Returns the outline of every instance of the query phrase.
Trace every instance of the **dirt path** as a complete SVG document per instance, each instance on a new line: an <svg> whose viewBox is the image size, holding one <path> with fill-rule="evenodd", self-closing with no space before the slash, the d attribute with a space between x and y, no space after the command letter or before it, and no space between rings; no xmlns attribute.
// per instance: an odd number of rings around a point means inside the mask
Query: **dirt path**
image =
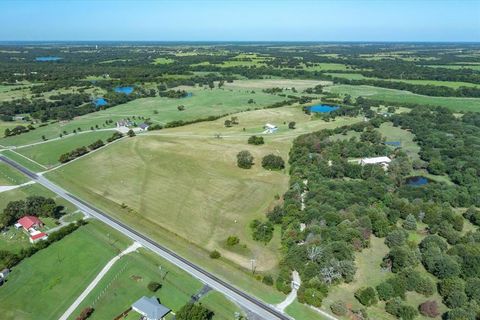
<svg viewBox="0 0 480 320"><path fill-rule="evenodd" d="M134 242L133 244L109 261L105 266L95 278L72 304L58 320L67 320L71 315L78 307L88 295L96 286L100 281L106 274L115 263L117 261L123 256L130 253L135 251L142 246L138 242Z"/></svg>

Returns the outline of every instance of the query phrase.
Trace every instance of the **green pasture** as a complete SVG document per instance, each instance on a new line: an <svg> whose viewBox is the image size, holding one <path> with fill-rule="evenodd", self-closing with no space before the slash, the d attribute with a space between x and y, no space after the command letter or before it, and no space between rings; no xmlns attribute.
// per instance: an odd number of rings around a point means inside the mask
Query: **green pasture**
<svg viewBox="0 0 480 320"><path fill-rule="evenodd" d="M386 79L366 77L359 73L329 73L327 74L336 77L343 78L351 80L376 80L398 82L402 82L410 84L419 85L425 85L444 86L456 89L463 86L466 87L477 87L480 85L476 84L467 82L451 81L424 80L415 80L393 79Z"/></svg>
<svg viewBox="0 0 480 320"><path fill-rule="evenodd" d="M92 221L87 225L82 227L60 241L53 244L21 262L18 266L13 268L8 280L2 287L0 291L0 307L2 311L2 319L26 320L31 319L56 319L62 314L93 279L109 260L127 246L128 241L115 231L97 221ZM33 293L37 295L39 299L32 299Z"/></svg>
<svg viewBox="0 0 480 320"><path fill-rule="evenodd" d="M107 143L106 139L112 136L114 130L110 130L106 131L98 131L78 133L69 135L57 140L54 140L24 148L16 149L17 152L45 166L50 166L58 164L59 157L63 154L71 151L79 147L86 146L100 139Z"/></svg>
<svg viewBox="0 0 480 320"><path fill-rule="evenodd" d="M428 105L441 106L446 107L454 111L480 111L480 98L469 98L447 97L436 97L420 95L406 91L382 88L362 85L358 86L352 85L335 85L325 88L325 91L344 95L348 94L354 97L362 96L368 98L386 101L384 102L395 104L396 102L403 103L412 103Z"/></svg>
<svg viewBox="0 0 480 320"><path fill-rule="evenodd" d="M0 186L13 185L18 185L26 182L29 180L24 175L17 170L12 168L12 167L2 162L0 162Z"/></svg>

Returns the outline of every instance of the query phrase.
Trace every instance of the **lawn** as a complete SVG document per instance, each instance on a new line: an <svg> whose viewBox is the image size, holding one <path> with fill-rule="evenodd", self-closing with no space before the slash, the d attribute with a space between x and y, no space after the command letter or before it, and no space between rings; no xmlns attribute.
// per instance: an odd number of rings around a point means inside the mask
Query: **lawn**
<svg viewBox="0 0 480 320"><path fill-rule="evenodd" d="M79 147L86 146L100 139L106 143L106 139L112 136L114 131L108 130L110 131L103 131L85 132L78 134L72 134L60 139L15 150L19 153L39 163L48 167L59 163L58 160L61 155L71 151Z"/></svg>
<svg viewBox="0 0 480 320"><path fill-rule="evenodd" d="M116 255L119 251L127 246L127 240L116 232L99 222L92 221L58 242L26 259L13 269L6 284L0 289L0 307L2 311L2 319L26 320L31 319L57 319L112 257ZM38 297L32 299L32 292Z"/></svg>
<svg viewBox="0 0 480 320"><path fill-rule="evenodd" d="M414 103L419 104L443 106L455 111L480 111L480 98L468 98L446 97L435 97L413 94L412 92L361 85L360 86L348 85L333 85L335 86L326 87L325 90L333 93L344 94L348 94L354 97L362 96L368 98L385 101L393 104L397 102L402 103Z"/></svg>
<svg viewBox="0 0 480 320"><path fill-rule="evenodd" d="M24 175L17 170L8 165L3 162L0 162L0 186L13 185L18 185L27 182L28 180Z"/></svg>
<svg viewBox="0 0 480 320"><path fill-rule="evenodd" d="M155 58L153 64L157 65L168 64L173 63L174 61L174 60L169 58L159 57L160 58Z"/></svg>
<svg viewBox="0 0 480 320"><path fill-rule="evenodd" d="M140 249L138 253L132 253L119 260L71 316L72 320L87 306L93 306L95 311L90 319L112 319L128 308L137 300L143 296L156 296L166 306L176 312L191 299L191 296L199 292L203 284L178 268L148 251ZM214 319L233 319L233 313L239 310L222 295L216 292L210 292L200 302L216 313ZM147 287L150 281L160 282L163 286L155 293L150 292ZM132 311L130 317L136 314Z"/></svg>
<svg viewBox="0 0 480 320"><path fill-rule="evenodd" d="M5 150L0 152L0 154L1 154L20 164L30 170L34 172L41 172L46 170L47 168L44 166L33 161L33 160L29 159L22 155L17 153L17 152L10 150Z"/></svg>

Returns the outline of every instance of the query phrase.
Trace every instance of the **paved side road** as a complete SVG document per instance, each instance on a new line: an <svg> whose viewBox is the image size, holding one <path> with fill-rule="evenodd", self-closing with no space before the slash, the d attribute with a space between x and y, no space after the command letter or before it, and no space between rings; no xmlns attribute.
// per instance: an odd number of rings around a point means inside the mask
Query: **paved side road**
<svg viewBox="0 0 480 320"><path fill-rule="evenodd" d="M110 260L94 279L80 295L65 312L58 320L67 320L71 315L78 307L88 295L97 285L115 263L117 261L123 256L140 248L142 246L136 242L130 246L112 259Z"/></svg>
<svg viewBox="0 0 480 320"><path fill-rule="evenodd" d="M174 252L162 246L151 239L128 226L100 211L91 205L75 196L70 194L62 188L51 182L43 176L40 176L32 172L10 159L0 155L0 161L3 161L20 171L35 181L73 204L79 209L89 216L94 217L122 233L136 242L140 243L143 247L152 251L173 264L187 272L202 282L208 285L215 290L223 294L236 303L256 314L260 317L266 320L286 320L293 319L274 307L242 291L180 256Z"/></svg>

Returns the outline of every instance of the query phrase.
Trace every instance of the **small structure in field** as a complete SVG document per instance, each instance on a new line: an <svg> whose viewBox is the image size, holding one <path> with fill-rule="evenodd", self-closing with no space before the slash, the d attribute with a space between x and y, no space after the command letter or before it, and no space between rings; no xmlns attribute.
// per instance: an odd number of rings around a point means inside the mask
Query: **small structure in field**
<svg viewBox="0 0 480 320"><path fill-rule="evenodd" d="M5 279L8 275L10 273L10 269L6 268L1 271L0 272L0 278L1 278Z"/></svg>
<svg viewBox="0 0 480 320"><path fill-rule="evenodd" d="M165 316L171 312L171 310L159 303L158 298L154 297L149 298L144 296L141 298L132 305L132 309L142 315L142 320L159 320L164 319Z"/></svg>
<svg viewBox="0 0 480 320"><path fill-rule="evenodd" d="M138 127L139 127L140 131L147 131L149 127L149 125L145 123L141 123Z"/></svg>
<svg viewBox="0 0 480 320"><path fill-rule="evenodd" d="M381 165L385 170L388 169L389 164L391 161L392 160L388 157L384 156L381 157L365 158L364 158L359 161L359 164L364 165L370 164L377 165Z"/></svg>
<svg viewBox="0 0 480 320"><path fill-rule="evenodd" d="M129 127L133 125L133 123L129 120L122 119L122 120L117 121L116 124L117 128L125 127Z"/></svg>
<svg viewBox="0 0 480 320"><path fill-rule="evenodd" d="M31 232L30 235L29 242L33 244L39 242L37 241L45 240L49 237L48 236L46 233L35 230L36 231Z"/></svg>
<svg viewBox="0 0 480 320"><path fill-rule="evenodd" d="M267 122L264 126L265 131L262 133L271 134L277 131L278 129L278 127L272 124L268 123Z"/></svg>

